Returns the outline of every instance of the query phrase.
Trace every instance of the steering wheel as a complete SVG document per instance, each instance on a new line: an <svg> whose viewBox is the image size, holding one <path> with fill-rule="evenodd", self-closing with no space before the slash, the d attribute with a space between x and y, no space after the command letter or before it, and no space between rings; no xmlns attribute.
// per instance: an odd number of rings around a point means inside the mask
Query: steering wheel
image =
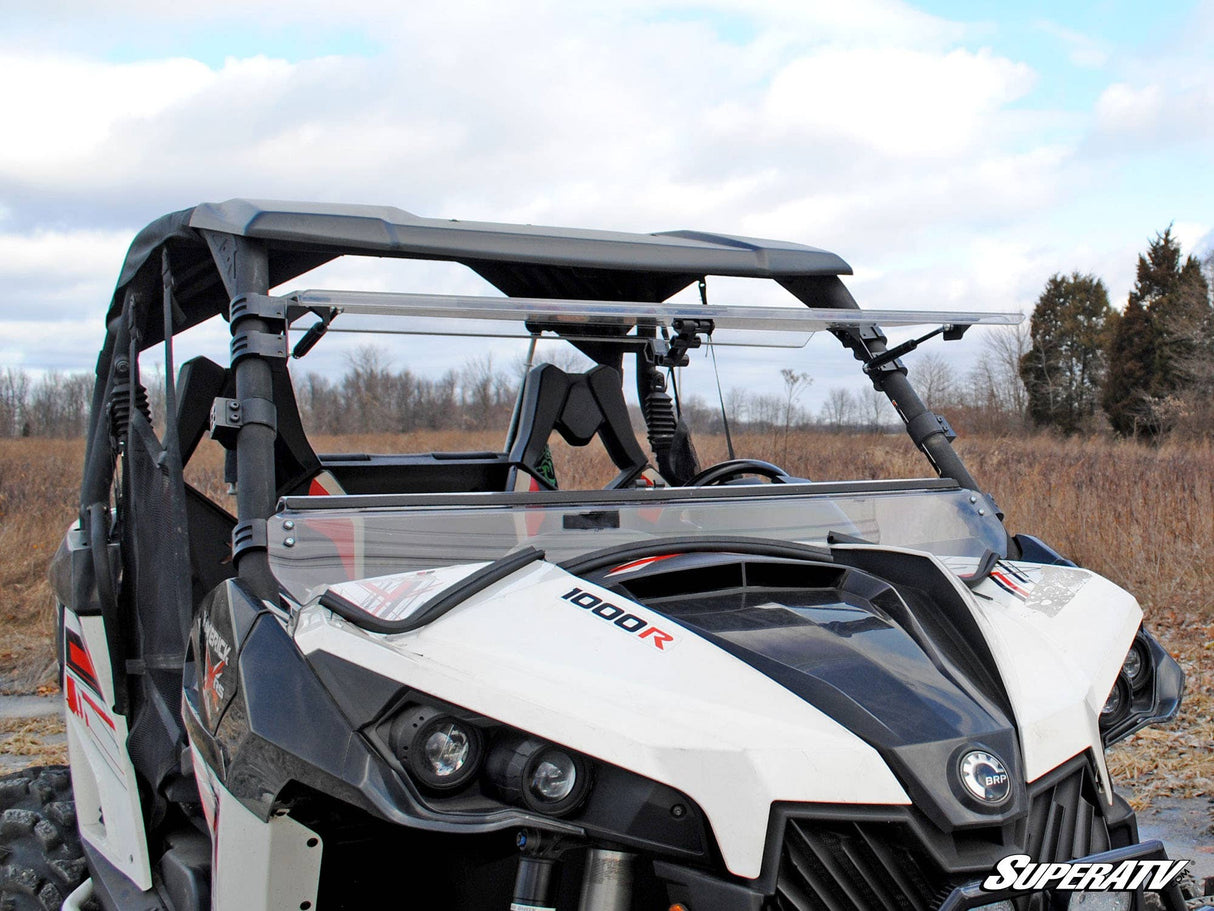
<svg viewBox="0 0 1214 911"><path fill-rule="evenodd" d="M790 477L785 470L769 462L755 459L733 459L716 464L700 472L686 482L686 487L700 487L723 483L733 478L747 474L754 474L769 478L774 483L783 483Z"/></svg>

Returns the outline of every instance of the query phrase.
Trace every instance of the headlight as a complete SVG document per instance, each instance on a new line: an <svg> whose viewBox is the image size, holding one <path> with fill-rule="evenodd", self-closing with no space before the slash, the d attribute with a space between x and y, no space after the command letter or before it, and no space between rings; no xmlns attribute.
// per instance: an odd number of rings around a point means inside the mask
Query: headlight
<svg viewBox="0 0 1214 911"><path fill-rule="evenodd" d="M528 780L528 793L531 798L542 805L553 806L567 800L574 794L580 784L577 764L573 757L559 750L548 750L536 760Z"/></svg>
<svg viewBox="0 0 1214 911"><path fill-rule="evenodd" d="M557 816L569 814L580 806L590 791L590 765L581 756L534 737L507 737L494 744L486 763L486 775L502 797L512 803L521 804L534 811Z"/></svg>
<svg viewBox="0 0 1214 911"><path fill-rule="evenodd" d="M684 793L602 760L590 758L570 747L512 727L494 719L416 691L409 691L403 702L362 731L409 794L401 806L409 812L418 803L435 817L462 825L482 819L498 827L502 820L516 820L522 825L535 827L538 816L570 819L591 838L687 858L707 858L713 841L702 810Z"/></svg>
<svg viewBox="0 0 1214 911"><path fill-rule="evenodd" d="M1146 685L1150 678L1151 660L1148 645L1140 634L1134 641L1124 661L1122 671L1134 691L1140 690Z"/></svg>
<svg viewBox="0 0 1214 911"><path fill-rule="evenodd" d="M436 790L449 790L460 787L469 782L479 769L483 753L481 734L475 726L434 708L422 706L402 712L393 723L389 737L389 744L397 758L423 786Z"/></svg>
<svg viewBox="0 0 1214 911"><path fill-rule="evenodd" d="M1132 695L1130 685L1127 677L1124 673L1119 676L1101 709L1099 723L1102 730L1107 730L1115 726L1124 720L1130 712Z"/></svg>
<svg viewBox="0 0 1214 911"><path fill-rule="evenodd" d="M1145 628L1140 628L1125 656L1119 675L1100 712L1099 721L1102 743L1106 748L1147 725L1169 720L1175 716L1179 708L1184 686L1184 673L1176 662Z"/></svg>

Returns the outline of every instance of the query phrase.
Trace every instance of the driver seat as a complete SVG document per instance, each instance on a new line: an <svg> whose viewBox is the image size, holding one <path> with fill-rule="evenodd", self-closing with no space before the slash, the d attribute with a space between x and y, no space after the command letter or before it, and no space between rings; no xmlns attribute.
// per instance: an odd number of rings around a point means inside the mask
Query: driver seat
<svg viewBox="0 0 1214 911"><path fill-rule="evenodd" d="M557 489L547 442L553 430L557 430L568 444L579 447L587 445L597 434L619 472L608 488L624 487L637 478L648 466L648 461L634 434L623 394L621 375L615 368L599 365L582 374L569 374L550 363L533 368L525 378L506 450L511 463L505 488L509 491L533 489L532 480L538 480L539 489Z"/></svg>

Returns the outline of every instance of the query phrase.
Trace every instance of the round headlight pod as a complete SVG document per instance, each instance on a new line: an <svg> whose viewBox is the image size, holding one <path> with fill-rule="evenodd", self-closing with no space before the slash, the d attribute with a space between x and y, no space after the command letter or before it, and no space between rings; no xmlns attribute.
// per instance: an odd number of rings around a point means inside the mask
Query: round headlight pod
<svg viewBox="0 0 1214 911"><path fill-rule="evenodd" d="M418 783L432 790L451 790L465 785L478 772L483 756L482 737L477 727L465 721L430 707L409 709L393 724L391 743L394 753Z"/></svg>
<svg viewBox="0 0 1214 911"><path fill-rule="evenodd" d="M484 778L502 800L548 816L563 816L573 813L584 803L593 786L593 767L591 762L579 754L540 738L517 731L496 738L488 751L484 769Z"/></svg>
<svg viewBox="0 0 1214 911"><path fill-rule="evenodd" d="M559 802L568 798L578 785L577 765L568 754L550 750L543 754L535 764L528 782L528 788L535 799L546 802Z"/></svg>
<svg viewBox="0 0 1214 911"><path fill-rule="evenodd" d="M441 779L448 779L459 774L473 756L474 748L473 735L457 723L445 720L431 727L423 742L419 760L424 766L428 774Z"/></svg>
<svg viewBox="0 0 1214 911"><path fill-rule="evenodd" d="M1143 688L1150 678L1151 663L1149 650L1144 640L1136 637L1123 663L1122 672L1128 680L1133 690L1137 691Z"/></svg>
<svg viewBox="0 0 1214 911"><path fill-rule="evenodd" d="M1129 715L1131 708L1131 690L1128 678L1125 674L1120 674L1100 711L1099 725L1103 729L1107 729L1121 722Z"/></svg>
<svg viewBox="0 0 1214 911"><path fill-rule="evenodd" d="M579 757L556 747L549 746L534 753L525 766L523 774L523 801L531 809L551 815L558 815L572 811L581 803L589 789L589 773L585 762Z"/></svg>

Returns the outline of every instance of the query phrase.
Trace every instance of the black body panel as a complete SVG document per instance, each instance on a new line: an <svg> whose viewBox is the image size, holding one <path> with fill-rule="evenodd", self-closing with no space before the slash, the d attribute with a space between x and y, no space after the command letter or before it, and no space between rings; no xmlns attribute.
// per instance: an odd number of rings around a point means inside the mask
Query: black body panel
<svg viewBox="0 0 1214 911"><path fill-rule="evenodd" d="M352 495L395 493L495 492L505 491L510 460L505 454L476 452L472 453L437 453L398 455L345 454L320 456L321 467L332 473L346 493Z"/></svg>
<svg viewBox="0 0 1214 911"><path fill-rule="evenodd" d="M991 686L991 659L984 646L971 645L971 637L981 638L970 616L968 627L950 614L947 592L913 593L915 604L907 602L901 590L873 573L903 555L841 549L832 563L721 554L689 554L668 558L632 572L613 584L632 598L678 621L817 707L878 750L918 806L943 829L990 826L1024 814L1025 800L1019 745L1014 726L997 689ZM992 751L1004 764L1011 782L1009 797L992 805L980 801L962 788L958 769L962 756L973 750ZM871 572L838 565L859 553ZM942 613L963 635L947 635L933 627L943 625ZM910 577L931 587L920 565ZM609 575L596 581L612 586ZM951 606L966 611L963 602Z"/></svg>
<svg viewBox="0 0 1214 911"><path fill-rule="evenodd" d="M379 731L404 704L436 700L324 652L305 660L286 631L283 616L259 603L236 581L226 583L207 598L193 631L191 652L204 660L187 665L184 716L190 738L227 789L263 820L300 790L321 794L386 822L416 830L472 834L527 827L594 837L685 859L710 857L715 849L701 810L680 792L621 769L596 762L596 786L574 818L562 820L483 798L424 794L395 759ZM501 724L448 707L485 725L488 739ZM213 694L217 682L224 691L220 699ZM229 665L216 673L219 661Z"/></svg>
<svg viewBox="0 0 1214 911"><path fill-rule="evenodd" d="M1029 786L1028 814L995 827L969 832L943 833L914 808L812 807L781 805L774 813L761 887L776 892L779 911L854 911L891 905L916 911L932 911L949 890L990 871L998 861L1009 854L1024 853L1039 862L1069 861L1136 842L1135 817L1124 802L1108 808L1097 792L1094 771L1087 756L1080 755Z"/></svg>
<svg viewBox="0 0 1214 911"><path fill-rule="evenodd" d="M802 295L810 288L829 306L850 300L837 276L852 273L848 264L834 253L794 243L687 231L645 234L565 228L484 223L421 217L394 207L233 199L171 213L149 224L134 239L126 256L106 321L108 325L120 316L127 289L149 290L149 304L140 303L136 321L143 347L161 341L164 331L155 314L162 252L169 252L181 317L176 328L179 332L224 311L232 296L233 276L220 271L211 246L228 249L252 242L262 246L266 254L266 288L277 286L341 255L384 256L464 263L510 296L550 297L571 294L599 300L662 300L704 274L790 279Z"/></svg>

